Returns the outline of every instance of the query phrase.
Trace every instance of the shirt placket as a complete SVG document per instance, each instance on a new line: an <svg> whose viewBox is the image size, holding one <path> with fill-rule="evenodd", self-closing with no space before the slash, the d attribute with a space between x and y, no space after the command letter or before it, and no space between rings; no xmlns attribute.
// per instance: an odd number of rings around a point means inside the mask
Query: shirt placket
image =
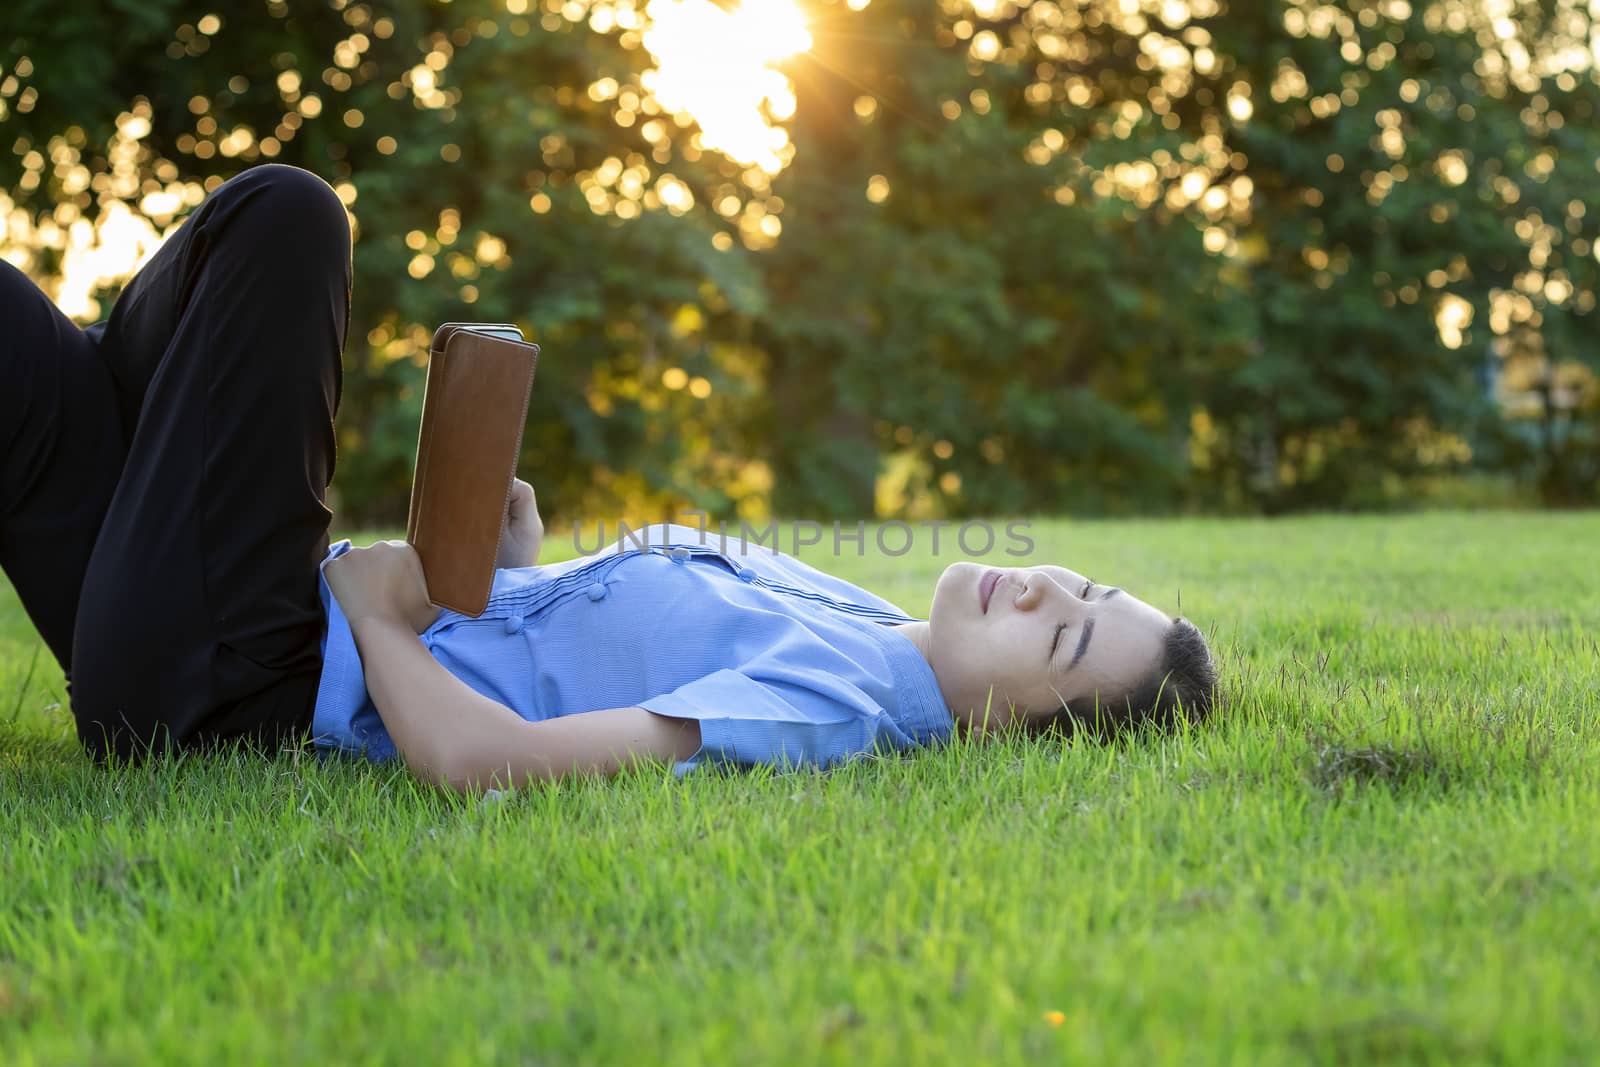
<svg viewBox="0 0 1600 1067"><path fill-rule="evenodd" d="M802 589L760 575L754 568L736 563L724 553L716 549L697 545L674 545L670 546L653 546L648 550L661 553L682 562L693 556L709 556L718 560L740 579L779 592L861 617L883 622L907 622L910 617L901 612L892 612L831 597L824 594Z"/></svg>

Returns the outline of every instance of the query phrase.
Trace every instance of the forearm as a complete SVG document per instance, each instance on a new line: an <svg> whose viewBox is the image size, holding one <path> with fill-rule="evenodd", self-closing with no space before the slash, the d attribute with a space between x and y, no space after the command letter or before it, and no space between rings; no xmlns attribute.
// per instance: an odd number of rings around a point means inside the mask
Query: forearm
<svg viewBox="0 0 1600 1067"><path fill-rule="evenodd" d="M403 620L380 617L351 620L352 630L363 664L368 692L405 762L422 778L448 788L517 787L531 780L550 780L573 774L613 774L635 763L689 759L700 745L699 723L656 715L638 706L597 710L541 722L526 722L505 706L474 691L442 667Z"/></svg>
<svg viewBox="0 0 1600 1067"><path fill-rule="evenodd" d="M352 621L352 630L363 665L367 689L390 735L406 763L421 777L439 784L459 787L461 783L449 780L477 753L504 752L514 742L523 723L509 708L471 689L436 661L414 631L397 619L369 618Z"/></svg>

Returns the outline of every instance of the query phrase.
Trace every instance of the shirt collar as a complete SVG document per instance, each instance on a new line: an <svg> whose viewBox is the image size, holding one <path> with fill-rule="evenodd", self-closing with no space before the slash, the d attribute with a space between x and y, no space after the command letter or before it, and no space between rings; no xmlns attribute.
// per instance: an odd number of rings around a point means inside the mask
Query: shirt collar
<svg viewBox="0 0 1600 1067"><path fill-rule="evenodd" d="M898 700L893 717L903 730L919 745L947 738L953 731L953 719L931 666L912 641L891 624L874 624L862 628L880 645L891 668Z"/></svg>

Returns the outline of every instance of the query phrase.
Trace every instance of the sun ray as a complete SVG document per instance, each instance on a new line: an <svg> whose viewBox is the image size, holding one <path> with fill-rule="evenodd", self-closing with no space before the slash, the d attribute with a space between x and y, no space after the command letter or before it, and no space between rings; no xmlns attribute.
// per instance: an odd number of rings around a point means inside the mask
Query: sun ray
<svg viewBox="0 0 1600 1067"><path fill-rule="evenodd" d="M792 0L748 0L727 9L708 0L651 0L645 10L651 24L642 41L658 64L642 76L642 85L669 111L688 114L699 125L702 146L775 175L790 155L787 131L773 123L785 120L794 112L795 96L788 77L773 66L778 61L810 48L812 40L802 12Z"/></svg>

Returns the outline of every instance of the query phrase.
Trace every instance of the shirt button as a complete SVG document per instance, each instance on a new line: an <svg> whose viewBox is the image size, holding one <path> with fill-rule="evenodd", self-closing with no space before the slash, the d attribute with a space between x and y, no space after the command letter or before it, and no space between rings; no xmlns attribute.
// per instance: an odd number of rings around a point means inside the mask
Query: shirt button
<svg viewBox="0 0 1600 1067"><path fill-rule="evenodd" d="M675 563L683 563L690 557L691 553L689 549L685 547L680 546L670 549L668 553Z"/></svg>
<svg viewBox="0 0 1600 1067"><path fill-rule="evenodd" d="M747 566L739 569L737 573L739 578L747 582L754 582L757 576L754 569Z"/></svg>
<svg viewBox="0 0 1600 1067"><path fill-rule="evenodd" d="M604 598L607 594L607 589L604 584L597 582L588 586L586 590L588 598L592 601L598 601Z"/></svg>
<svg viewBox="0 0 1600 1067"><path fill-rule="evenodd" d="M504 621L504 629L507 634L515 634L521 632L524 628L524 618L520 615L511 615Z"/></svg>

